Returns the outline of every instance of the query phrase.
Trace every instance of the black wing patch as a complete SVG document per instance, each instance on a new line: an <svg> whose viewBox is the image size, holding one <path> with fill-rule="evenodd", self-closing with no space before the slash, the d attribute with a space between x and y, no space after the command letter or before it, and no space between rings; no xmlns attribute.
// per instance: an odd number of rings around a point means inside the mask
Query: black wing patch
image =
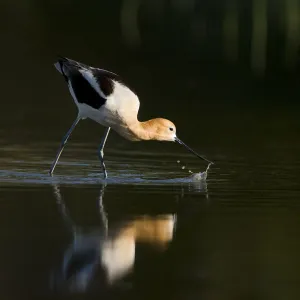
<svg viewBox="0 0 300 300"><path fill-rule="evenodd" d="M106 99L100 96L99 94L90 84L83 76L79 71L75 70L74 69L71 73L70 71L69 80L72 87L77 100L80 103L84 103L90 106L95 109L99 109L101 106L105 104L106 100Z"/></svg>
<svg viewBox="0 0 300 300"><path fill-rule="evenodd" d="M99 94L84 77L79 70L85 70L91 72L104 96L106 97L112 94L114 90L114 81L122 82L120 78L117 74L101 69L91 67L73 60L63 57L59 57L58 62L59 60L63 74L66 79L72 86L75 95L79 103L84 103L96 109L99 109L106 102L106 98L101 97ZM66 70L65 74L63 70Z"/></svg>
<svg viewBox="0 0 300 300"><path fill-rule="evenodd" d="M91 70L94 77L99 85L101 90L106 97L112 94L114 90L114 84L111 77L110 78L110 74L105 74L107 73L103 70L98 69L95 69Z"/></svg>

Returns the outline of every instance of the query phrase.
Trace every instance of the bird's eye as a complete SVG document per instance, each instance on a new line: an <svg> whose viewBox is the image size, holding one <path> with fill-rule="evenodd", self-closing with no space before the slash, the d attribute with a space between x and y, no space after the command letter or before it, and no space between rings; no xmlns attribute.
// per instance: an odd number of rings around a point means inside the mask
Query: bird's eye
<svg viewBox="0 0 300 300"><path fill-rule="evenodd" d="M169 130L172 131L175 129L171 127L170 126Z"/></svg>

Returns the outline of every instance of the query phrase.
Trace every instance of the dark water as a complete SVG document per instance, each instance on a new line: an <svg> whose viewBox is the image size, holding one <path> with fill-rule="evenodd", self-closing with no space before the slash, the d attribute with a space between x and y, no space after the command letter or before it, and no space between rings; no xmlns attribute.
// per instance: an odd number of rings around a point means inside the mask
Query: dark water
<svg viewBox="0 0 300 300"><path fill-rule="evenodd" d="M189 133L189 122L181 129L183 139L185 130L190 145L217 163L210 169L206 183L189 179L188 168L195 172L203 171L206 166L202 161L190 155L177 145L165 143L129 143L114 135L108 141L106 155L109 178L105 184L102 180L96 155L97 138L92 133L84 134L91 128L101 131L100 126L90 121L83 122L66 147L52 179L47 173L64 130L54 129L52 135L43 136L41 128L23 128L24 132L31 131L27 143L21 133L19 138L8 136L2 131L0 208L1 216L1 281L0 294L2 299L19 299L26 295L26 299L37 297L84 299L116 299L123 298L144 299L152 298L187 299L298 299L300 295L299 283L300 252L299 157L300 144L297 138L297 120L292 112L274 111L263 117L255 117L248 125L238 126L236 112L221 126L208 125L211 137L204 131ZM205 126L214 117L204 117ZM183 170L177 160L188 167ZM277 126L270 125L275 118Z"/></svg>

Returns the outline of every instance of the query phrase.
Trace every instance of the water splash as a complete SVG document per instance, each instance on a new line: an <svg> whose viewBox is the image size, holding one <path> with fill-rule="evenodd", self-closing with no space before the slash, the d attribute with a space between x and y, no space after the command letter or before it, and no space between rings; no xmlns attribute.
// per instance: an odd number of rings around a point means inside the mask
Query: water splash
<svg viewBox="0 0 300 300"><path fill-rule="evenodd" d="M199 181L206 180L208 175L208 171L212 163L209 163L205 171L204 172L200 172L194 173L193 171L189 170L188 169L189 176L192 180L197 181ZM181 169L184 170L186 169L186 166L181 164L181 162L180 160L177 160L177 163L182 165L181 166Z"/></svg>

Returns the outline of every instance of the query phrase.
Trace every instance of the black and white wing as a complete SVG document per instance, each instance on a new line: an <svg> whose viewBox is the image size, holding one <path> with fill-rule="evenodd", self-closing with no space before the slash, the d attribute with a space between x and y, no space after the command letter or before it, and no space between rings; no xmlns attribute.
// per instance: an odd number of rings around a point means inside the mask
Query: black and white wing
<svg viewBox="0 0 300 300"><path fill-rule="evenodd" d="M73 90L74 95L78 103L84 103L88 105L93 108L98 109L106 103L107 97L111 95L114 91L115 81L121 81L118 75L108 71L102 69L94 68L70 59L63 57L59 57L58 61L55 64L56 69L62 74L69 85L71 91Z"/></svg>

